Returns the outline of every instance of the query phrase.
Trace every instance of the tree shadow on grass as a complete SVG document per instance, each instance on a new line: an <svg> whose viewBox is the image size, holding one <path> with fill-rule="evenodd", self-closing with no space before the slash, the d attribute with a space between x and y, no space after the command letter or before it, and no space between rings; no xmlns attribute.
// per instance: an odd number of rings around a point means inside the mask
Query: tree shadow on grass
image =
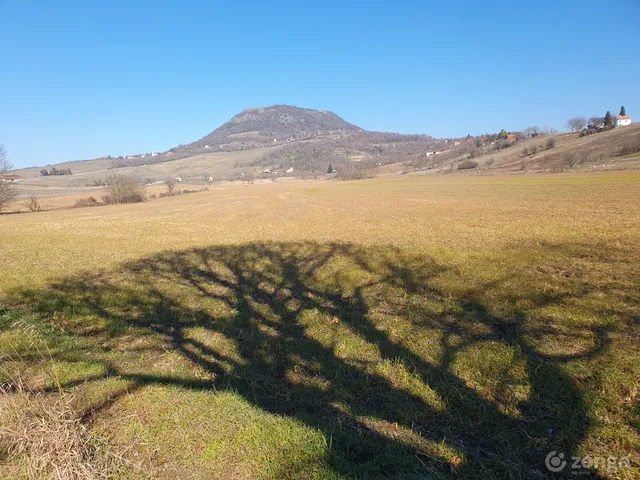
<svg viewBox="0 0 640 480"><path fill-rule="evenodd" d="M172 375L146 364L136 370L105 359L106 375L118 376L132 383L121 395L148 384L174 385L187 389L230 389L267 412L292 417L321 432L332 442L327 461L336 475L358 478L420 478L442 476L504 478L524 478L534 475L548 475L543 458L552 449L573 455L591 427L580 388L563 367L566 362L600 355L607 350L610 332L602 327L573 328L569 333L529 317L530 310L561 304L566 296L524 291L528 309L511 308L509 315L497 315L485 295L500 290L501 280L467 290L459 298L436 286L438 278L452 272L432 259L389 248L366 248L349 244L255 243L238 246L219 246L158 255L124 265L120 271L62 279L43 290L21 291L20 295L42 313L61 312L73 320L75 334L96 340L96 348L131 340L147 342L150 350L178 352L184 361L205 375L187 377ZM115 394L86 415L118 401ZM548 343L560 347L548 352Z"/></svg>

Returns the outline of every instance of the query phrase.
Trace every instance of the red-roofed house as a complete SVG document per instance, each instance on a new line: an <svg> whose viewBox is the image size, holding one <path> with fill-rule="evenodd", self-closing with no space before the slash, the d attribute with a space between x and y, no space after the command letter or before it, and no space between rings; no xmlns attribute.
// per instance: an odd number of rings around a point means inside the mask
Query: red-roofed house
<svg viewBox="0 0 640 480"><path fill-rule="evenodd" d="M511 133L507 135L507 141L510 142L515 142L517 139L517 135L515 133Z"/></svg>
<svg viewBox="0 0 640 480"><path fill-rule="evenodd" d="M25 179L24 178L24 177L20 175L0 175L0 181L11 182L17 182Z"/></svg>
<svg viewBox="0 0 640 480"><path fill-rule="evenodd" d="M615 127L626 126L631 124L631 117L626 115L619 115L621 116L616 116L614 119L614 123Z"/></svg>

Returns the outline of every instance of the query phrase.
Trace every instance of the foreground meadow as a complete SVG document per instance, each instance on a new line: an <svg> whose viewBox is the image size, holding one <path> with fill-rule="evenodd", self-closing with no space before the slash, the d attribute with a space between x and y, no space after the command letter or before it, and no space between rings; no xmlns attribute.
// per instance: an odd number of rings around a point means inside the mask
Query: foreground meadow
<svg viewBox="0 0 640 480"><path fill-rule="evenodd" d="M5 384L0 420L0 476L20 478L37 473L33 448L16 448L20 402L55 405L62 396L68 403L68 416L100 438L100 451L111 450L118 462L98 462L96 451L84 455L105 476L126 478L560 478L574 473L599 478L636 478L640 477L640 175L632 173L551 176L402 178L347 182L300 182L218 187L206 192L138 204L0 216L0 301L6 305L0 316L1 381ZM545 457L552 451L592 460L554 473L545 466Z"/></svg>

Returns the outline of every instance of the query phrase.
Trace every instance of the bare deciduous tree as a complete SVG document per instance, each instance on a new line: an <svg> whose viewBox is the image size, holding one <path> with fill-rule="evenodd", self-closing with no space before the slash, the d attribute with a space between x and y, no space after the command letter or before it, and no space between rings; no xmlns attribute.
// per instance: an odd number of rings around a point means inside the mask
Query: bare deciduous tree
<svg viewBox="0 0 640 480"><path fill-rule="evenodd" d="M113 176L108 179L106 189L107 193L103 197L104 202L108 204L134 203L138 202L142 202L145 200L144 193L141 187L135 179L131 177L117 176Z"/></svg>
<svg viewBox="0 0 640 480"><path fill-rule="evenodd" d="M39 200L35 195L31 195L29 199L26 200L24 205L28 210L32 212L36 212L41 211L42 208Z"/></svg>
<svg viewBox="0 0 640 480"><path fill-rule="evenodd" d="M536 126L530 126L525 128L522 132L525 137L525 138L529 138L537 136L541 131L540 127Z"/></svg>
<svg viewBox="0 0 640 480"><path fill-rule="evenodd" d="M167 188L168 194L170 196L171 196L175 186L175 180L171 178L168 179L164 181Z"/></svg>
<svg viewBox="0 0 640 480"><path fill-rule="evenodd" d="M580 158L577 154L571 153L567 153L564 158L564 162L569 168L570 171L575 165L579 163Z"/></svg>
<svg viewBox="0 0 640 480"><path fill-rule="evenodd" d="M543 155L540 159L540 165L542 170L545 171L548 169L549 165L549 157L545 155Z"/></svg>
<svg viewBox="0 0 640 480"><path fill-rule="evenodd" d="M13 191L11 183L0 179L0 213L7 203L15 198L15 192ZM9 162L7 153L3 145L0 143L0 176L13 168Z"/></svg>
<svg viewBox="0 0 640 480"><path fill-rule="evenodd" d="M581 130L587 125L587 121L586 118L582 117L574 117L567 120L566 125L572 132Z"/></svg>

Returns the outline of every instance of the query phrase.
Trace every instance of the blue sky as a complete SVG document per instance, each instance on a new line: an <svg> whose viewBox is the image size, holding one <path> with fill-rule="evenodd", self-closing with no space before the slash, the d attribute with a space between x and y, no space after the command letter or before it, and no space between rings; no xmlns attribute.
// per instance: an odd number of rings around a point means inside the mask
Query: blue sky
<svg viewBox="0 0 640 480"><path fill-rule="evenodd" d="M609 108L615 115L622 103L630 115L640 118L640 0L507 2L503 1L395 2L383 1L267 2L111 1L107 2L0 0L0 138L16 167L166 149L201 138L244 108L282 104L329 110L366 129L443 136L458 136L538 125L561 129L569 116L603 114Z"/></svg>

